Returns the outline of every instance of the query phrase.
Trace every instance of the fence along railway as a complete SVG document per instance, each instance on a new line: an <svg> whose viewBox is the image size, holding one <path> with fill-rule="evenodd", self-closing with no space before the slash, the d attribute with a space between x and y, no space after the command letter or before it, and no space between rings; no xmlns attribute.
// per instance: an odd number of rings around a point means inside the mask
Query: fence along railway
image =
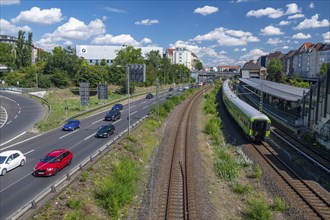
<svg viewBox="0 0 330 220"><path fill-rule="evenodd" d="M305 216L307 216L311 219L330 219L330 197L328 193L322 190L320 190L311 186L305 181L303 180L292 170L277 156L275 152L266 142L262 142L262 144L258 145L252 144L255 149L257 150L264 160L269 166L266 167L276 172L275 178L284 184L282 190L290 194L286 196L289 196L293 203L297 204L303 212Z"/></svg>
<svg viewBox="0 0 330 220"><path fill-rule="evenodd" d="M195 103L196 99L202 95L204 91L202 90L193 95L188 102L184 112L180 120L173 148L170 168L167 185L163 188L167 190L162 197L162 204L161 213L158 214L159 219L197 219L197 215L195 205L195 200L193 190L193 174L190 144L191 138L191 124L192 110Z"/></svg>

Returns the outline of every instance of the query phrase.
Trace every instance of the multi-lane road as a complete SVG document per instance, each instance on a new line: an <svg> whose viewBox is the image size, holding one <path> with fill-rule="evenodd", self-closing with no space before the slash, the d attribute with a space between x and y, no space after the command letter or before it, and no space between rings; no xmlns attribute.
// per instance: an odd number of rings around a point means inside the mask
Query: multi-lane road
<svg viewBox="0 0 330 220"><path fill-rule="evenodd" d="M29 129L33 128L34 124L44 115L43 106L35 100L26 96L13 93L6 92L0 91L0 139L1 137L0 146L0 150L6 145L10 142L24 135Z"/></svg>
<svg viewBox="0 0 330 220"><path fill-rule="evenodd" d="M51 187L55 181L66 175L71 168L78 165L92 154L99 148L103 146L119 133L127 129L128 125L127 116L128 118L128 107L126 103L122 112L122 118L113 123L116 129L115 134L110 136L110 138L98 138L94 137L96 131L101 125L109 122L104 121L105 114L108 109L103 112L97 113L85 119L81 120L81 128L71 132L63 131L60 127L40 135L21 141L12 141L6 150L15 149L22 151L26 155L27 159L25 166L17 168L9 172L4 176L0 176L0 219L6 219L18 209L29 202L31 202L34 197L47 188ZM34 167L41 158L49 152L55 149L61 148L70 149L73 153L73 160L70 167L66 167L55 176L49 177L36 177L32 175ZM141 99L130 103L130 119L132 124L144 116L148 114L152 105L156 104L156 97L152 99ZM0 152L4 150L0 148ZM164 101L164 98L159 99Z"/></svg>

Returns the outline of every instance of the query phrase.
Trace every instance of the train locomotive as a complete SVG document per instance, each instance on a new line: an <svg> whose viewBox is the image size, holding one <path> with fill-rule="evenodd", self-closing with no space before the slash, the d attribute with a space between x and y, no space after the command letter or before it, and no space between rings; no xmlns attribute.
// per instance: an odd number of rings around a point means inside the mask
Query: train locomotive
<svg viewBox="0 0 330 220"><path fill-rule="evenodd" d="M240 99L237 95L233 93L229 86L229 81L228 79L223 83L222 90L222 98L227 110L234 119L242 129L245 134L250 141L260 142L264 140L269 138L270 134L270 129L271 121L266 115L259 111Z"/></svg>

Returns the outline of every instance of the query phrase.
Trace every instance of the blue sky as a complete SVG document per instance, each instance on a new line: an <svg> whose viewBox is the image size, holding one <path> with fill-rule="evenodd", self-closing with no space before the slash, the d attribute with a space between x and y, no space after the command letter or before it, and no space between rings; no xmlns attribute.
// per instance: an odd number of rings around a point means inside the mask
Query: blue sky
<svg viewBox="0 0 330 220"><path fill-rule="evenodd" d="M74 46L78 44L109 45L156 46L164 48L173 48L177 46L186 46L198 56L205 66L230 65L242 65L247 61L278 50L284 53L297 48L305 42L318 43L316 42L330 43L330 37L329 0L308 1L266 0L238 0L234 1L216 0L211 1L187 0L177 1L173 0L161 1L151 0L145 1L133 0L129 1L82 0L0 0L1 12L0 33L16 36L19 29L33 33L33 41L36 46L50 51L56 46Z"/></svg>

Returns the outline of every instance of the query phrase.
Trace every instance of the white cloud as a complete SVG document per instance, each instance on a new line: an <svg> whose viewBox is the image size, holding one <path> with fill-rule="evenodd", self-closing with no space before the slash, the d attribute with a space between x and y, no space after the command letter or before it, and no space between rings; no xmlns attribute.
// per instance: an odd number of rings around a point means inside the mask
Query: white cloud
<svg viewBox="0 0 330 220"><path fill-rule="evenodd" d="M104 35L95 37L92 41L93 44L118 44L123 45L123 44L135 46L140 46L142 45L131 36L132 35L126 34L122 34L115 36L114 36L110 34L106 34Z"/></svg>
<svg viewBox="0 0 330 220"><path fill-rule="evenodd" d="M292 14L301 13L302 9L300 8L298 8L297 4L293 3L289 4L286 5L287 9L286 14Z"/></svg>
<svg viewBox="0 0 330 220"><path fill-rule="evenodd" d="M7 5L20 4L20 0L0 0L0 5Z"/></svg>
<svg viewBox="0 0 330 220"><path fill-rule="evenodd" d="M106 33L105 32L105 26L102 20L98 19L93 20L88 24L87 25L83 22L75 18L71 17L68 22L60 26L52 33L47 33L42 36L42 38L35 44L39 45L44 48L50 48L53 46L51 45L56 45L60 43L61 42L67 42L73 39L80 40L86 40L93 36L95 36Z"/></svg>
<svg viewBox="0 0 330 220"><path fill-rule="evenodd" d="M238 48L234 48L233 51L235 52L239 52L241 50Z"/></svg>
<svg viewBox="0 0 330 220"><path fill-rule="evenodd" d="M208 33L204 35L199 35L195 37L192 41L217 41L218 45L231 46L236 46L245 45L250 42L259 42L260 40L256 37L252 35L252 33L239 30L229 30L225 28L221 27L219 27Z"/></svg>
<svg viewBox="0 0 330 220"><path fill-rule="evenodd" d="M330 43L330 31L327 32L323 34L322 33L323 41L326 43Z"/></svg>
<svg viewBox="0 0 330 220"><path fill-rule="evenodd" d="M328 20L326 19L321 20L323 21L318 21L318 14L315 14L315 15L310 18L312 19L307 19L307 18L303 21L298 24L299 25L293 28L294 29L298 30L310 28L329 27L330 25L330 24Z"/></svg>
<svg viewBox="0 0 330 220"><path fill-rule="evenodd" d="M297 39L307 39L311 38L311 35L309 34L306 35L302 33L296 33L298 34L294 34L292 37L292 38Z"/></svg>
<svg viewBox="0 0 330 220"><path fill-rule="evenodd" d="M278 38L269 38L267 42L265 43L267 44L276 45L284 42Z"/></svg>
<svg viewBox="0 0 330 220"><path fill-rule="evenodd" d="M284 33L278 28L270 25L270 26L265 27L265 28L260 30L262 36L263 35L283 35Z"/></svg>
<svg viewBox="0 0 330 220"><path fill-rule="evenodd" d="M264 16L266 16L273 19L281 17L285 15L295 14L297 13L301 13L302 9L297 7L299 6L296 3L286 4L287 9L285 13L280 7L279 9L275 9L270 7L264 8L266 9L253 10L249 11L246 15L248 17L253 16L258 18Z"/></svg>
<svg viewBox="0 0 330 220"><path fill-rule="evenodd" d="M312 9L315 7L313 2L311 2L308 7Z"/></svg>
<svg viewBox="0 0 330 220"><path fill-rule="evenodd" d="M303 14L295 14L287 17L289 18L287 19L294 19L303 18L306 16Z"/></svg>
<svg viewBox="0 0 330 220"><path fill-rule="evenodd" d="M280 22L279 25L282 26L288 25L292 22L288 21L284 21L284 20Z"/></svg>
<svg viewBox="0 0 330 220"><path fill-rule="evenodd" d="M285 45L285 46L282 47L282 49L287 50L285 49L289 49L289 47Z"/></svg>
<svg viewBox="0 0 330 220"><path fill-rule="evenodd" d="M196 8L194 11L194 13L200 14L205 16L213 13L218 12L218 8L216 7L205 5L207 6L205 6L202 8Z"/></svg>
<svg viewBox="0 0 330 220"><path fill-rule="evenodd" d="M268 8L256 10L252 10L247 13L246 16L249 17L253 16L258 18L264 16L268 16L270 18L278 18L284 15L284 11L283 13L282 9L275 9L270 7L266 7Z"/></svg>
<svg viewBox="0 0 330 220"><path fill-rule="evenodd" d="M119 9L110 7L106 7L103 9L109 12L122 13L128 13L126 11Z"/></svg>
<svg viewBox="0 0 330 220"><path fill-rule="evenodd" d="M19 30L22 30L26 32L31 32L32 29L28 26L22 26L20 27L15 25L8 21L4 19L0 18L0 33L6 35L12 35L16 36Z"/></svg>
<svg viewBox="0 0 330 220"><path fill-rule="evenodd" d="M15 18L14 18L10 20L14 23L21 23L26 22L44 24L48 24L46 25L57 23L61 21L62 20L62 16L61 9L57 8L46 9L42 10L41 11L39 7L33 7L28 11L23 11Z"/></svg>
<svg viewBox="0 0 330 220"><path fill-rule="evenodd" d="M137 25L144 25L149 26L154 24L158 24L160 22L157 20L143 19L145 20L137 21L134 23Z"/></svg>
<svg viewBox="0 0 330 220"><path fill-rule="evenodd" d="M244 63L250 60L257 60L260 56L268 54L268 53L263 51L263 50L257 48L255 49L254 49L250 51L246 54L240 57L239 60L242 62L240 63Z"/></svg>
<svg viewBox="0 0 330 220"><path fill-rule="evenodd" d="M151 44L152 42L152 40L148 38L143 38L141 41L141 43L146 44Z"/></svg>

